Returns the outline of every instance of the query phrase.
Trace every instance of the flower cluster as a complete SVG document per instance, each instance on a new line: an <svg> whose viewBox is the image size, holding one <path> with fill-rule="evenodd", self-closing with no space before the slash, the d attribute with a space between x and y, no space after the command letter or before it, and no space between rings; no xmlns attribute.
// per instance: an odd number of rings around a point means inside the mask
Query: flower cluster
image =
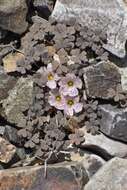
<svg viewBox="0 0 127 190"><path fill-rule="evenodd" d="M82 103L79 102L79 90L77 90L82 88L82 81L78 77L71 73L65 74L67 75L63 77L59 77L56 73L53 72L52 64L48 64L47 68L44 69L47 79L46 85L51 89L50 94L48 101L50 105L60 110L63 110L65 114L66 114L73 117L74 113L78 113L81 111L82 111L83 106Z"/></svg>

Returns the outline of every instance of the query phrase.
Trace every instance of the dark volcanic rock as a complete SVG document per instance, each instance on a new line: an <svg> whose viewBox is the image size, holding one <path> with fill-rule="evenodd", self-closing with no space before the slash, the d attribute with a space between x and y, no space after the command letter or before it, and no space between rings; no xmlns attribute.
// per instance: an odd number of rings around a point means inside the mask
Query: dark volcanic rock
<svg viewBox="0 0 127 190"><path fill-rule="evenodd" d="M28 190L68 190L66 189L73 190L81 190L80 181L85 183L85 181L83 181L83 173L80 171L78 172L79 169L77 168L78 175L76 178L76 173L71 169L71 165L72 167L76 167L76 164L71 164L70 162L67 166L64 162L63 164L48 166L47 169L47 178L44 177L44 167L42 166L28 167L14 169L8 170L1 170L0 173L0 189L3 190L18 190L16 189L23 190L21 189Z"/></svg>
<svg viewBox="0 0 127 190"><path fill-rule="evenodd" d="M28 24L26 21L27 8L26 1L24 0L3 0L5 1L0 1L0 27L5 30L8 30L16 33L21 34L26 31Z"/></svg>
<svg viewBox="0 0 127 190"><path fill-rule="evenodd" d="M110 106L112 105L102 105L104 106L100 106L100 110L101 110L102 117L100 125L100 130L105 134L115 139L125 141L123 142L127 142L127 108L123 109L118 109L115 107Z"/></svg>
<svg viewBox="0 0 127 190"><path fill-rule="evenodd" d="M102 61L96 65L92 66L90 66L84 69L84 79L86 86L87 93L89 97L98 97L106 99L108 99L108 95L109 91L110 88L116 91L116 88L118 84L119 84L121 79L120 74L117 67L113 64L114 63Z"/></svg>
<svg viewBox="0 0 127 190"><path fill-rule="evenodd" d="M35 9L38 13L38 15L42 17L47 19L51 14L51 11L53 7L53 1L51 0L34 0L33 4Z"/></svg>

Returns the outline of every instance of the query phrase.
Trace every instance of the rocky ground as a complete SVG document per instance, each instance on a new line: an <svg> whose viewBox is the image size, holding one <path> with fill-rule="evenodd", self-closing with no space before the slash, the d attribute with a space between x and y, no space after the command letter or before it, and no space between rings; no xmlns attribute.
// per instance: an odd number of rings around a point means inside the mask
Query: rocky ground
<svg viewBox="0 0 127 190"><path fill-rule="evenodd" d="M59 0L55 1L51 0L9 0L0 2L0 113L0 190L15 190L19 189L32 190L64 190L68 188L71 190L127 190L127 175L126 171L127 163L127 88L127 74L126 51L127 5L124 0L102 1L97 0L91 1L85 0L67 1ZM93 12L90 10L93 6Z"/></svg>

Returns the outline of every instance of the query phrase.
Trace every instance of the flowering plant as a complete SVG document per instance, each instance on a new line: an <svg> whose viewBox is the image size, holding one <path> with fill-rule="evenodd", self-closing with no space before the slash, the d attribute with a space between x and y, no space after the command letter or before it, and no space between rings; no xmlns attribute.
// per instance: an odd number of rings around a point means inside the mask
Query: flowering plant
<svg viewBox="0 0 127 190"><path fill-rule="evenodd" d="M51 89L55 89L57 85L57 82L59 79L58 75L53 72L52 64L50 62L47 67L48 68L44 68L44 71L46 75L47 79L47 83L46 83L49 88Z"/></svg>
<svg viewBox="0 0 127 190"><path fill-rule="evenodd" d="M50 105L54 107L59 110L63 110L65 114L69 115L67 116L72 116L75 114L73 113L78 113L82 111L83 107L83 104L79 102L80 98L79 97L79 89L83 88L82 87L82 83L81 79L74 74L73 73L69 73L64 76L65 77L59 77L53 70L51 62L44 70L47 80L46 84L50 89L48 101Z"/></svg>

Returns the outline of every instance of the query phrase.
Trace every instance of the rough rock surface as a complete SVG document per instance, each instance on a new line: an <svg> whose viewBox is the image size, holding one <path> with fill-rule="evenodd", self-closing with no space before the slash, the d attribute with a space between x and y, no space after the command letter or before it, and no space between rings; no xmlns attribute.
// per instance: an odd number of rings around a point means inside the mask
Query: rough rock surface
<svg viewBox="0 0 127 190"><path fill-rule="evenodd" d="M0 135L3 136L5 132L5 126L0 125Z"/></svg>
<svg viewBox="0 0 127 190"><path fill-rule="evenodd" d="M18 133L18 130L15 128L11 126L7 125L3 127L5 127L5 134L4 134L7 139L12 143L14 143L18 144L19 143L19 139L20 139L17 133Z"/></svg>
<svg viewBox="0 0 127 190"><path fill-rule="evenodd" d="M3 190L18 190L16 189L23 190L58 190L56 189L63 190L68 190L66 189L75 190L80 190L82 185L81 183L80 185L80 180L85 182L85 178L83 181L83 175L82 171L83 170L79 171L77 178L74 168L76 167L76 164L70 164L66 165L64 162L63 164L50 166L47 167L47 178L44 177L44 167L42 166L26 167L22 168L18 168L10 170L1 170L0 173L0 189ZM87 174L83 174L86 176L87 176ZM78 168L77 171L78 173Z"/></svg>
<svg viewBox="0 0 127 190"><path fill-rule="evenodd" d="M84 151L80 150L76 152L72 151L74 152L71 152L71 160L78 163L83 166L84 170L87 172L89 180L103 165L104 165L106 161L99 156L88 151Z"/></svg>
<svg viewBox="0 0 127 190"><path fill-rule="evenodd" d="M0 162L4 163L8 163L13 157L16 151L16 147L15 146L11 144L3 138L1 136L0 139Z"/></svg>
<svg viewBox="0 0 127 190"><path fill-rule="evenodd" d="M48 19L48 18L51 14L51 12L53 8L53 1L51 0L34 0L33 3L33 5L35 9L38 13L38 15L44 18Z"/></svg>
<svg viewBox="0 0 127 190"><path fill-rule="evenodd" d="M17 63L19 62L23 62L25 58L24 59L24 55L18 52L14 53L13 54L11 53L4 57L2 60L4 68L4 71L7 73L15 72L17 69Z"/></svg>
<svg viewBox="0 0 127 190"><path fill-rule="evenodd" d="M127 92L127 67L123 67L125 68L120 68L121 77L121 81L122 89L123 91Z"/></svg>
<svg viewBox="0 0 127 190"><path fill-rule="evenodd" d="M2 0L4 1L0 1L0 26L2 29L11 31L16 33L21 34L26 31L28 24L26 21L27 8L26 1L24 0Z"/></svg>
<svg viewBox="0 0 127 190"><path fill-rule="evenodd" d="M104 156L104 158L106 154L108 154L112 156L122 157L121 158L127 157L127 145L123 143L115 141L109 138L102 134L102 133L98 135L94 135L94 136L87 132L86 132L85 128L81 130L83 130L84 131L85 135L85 141L81 146L85 148L90 148L90 149L95 151Z"/></svg>
<svg viewBox="0 0 127 190"><path fill-rule="evenodd" d="M123 109L119 109L115 107L113 107L110 105L102 105L104 106L100 106L100 110L101 110L102 117L100 125L100 129L104 134L108 135L108 136L118 140L123 140L121 141L127 142L127 108Z"/></svg>
<svg viewBox="0 0 127 190"><path fill-rule="evenodd" d="M82 164L86 171L87 171L89 179L105 164L105 160L98 156L99 155L85 153L83 156Z"/></svg>
<svg viewBox="0 0 127 190"><path fill-rule="evenodd" d="M3 116L7 118L8 121L12 123L17 124L22 120L24 119L24 115L23 112L27 110L31 104L33 99L33 81L31 77L27 78L25 78L21 77L17 82L15 86L11 91L10 89L9 95L6 100L5 98L2 103L3 109Z"/></svg>
<svg viewBox="0 0 127 190"><path fill-rule="evenodd" d="M127 31L126 33L127 27L127 8L124 1L122 0L111 0L113 1L107 0L77 0L57 0L52 16L56 19L60 21L66 21L70 19L74 18L78 19L80 23L81 23L89 28L93 28L93 30L105 31L107 35L107 43L104 47L114 54L118 56L119 57L124 57L125 55L125 44L127 37Z"/></svg>
<svg viewBox="0 0 127 190"><path fill-rule="evenodd" d="M86 86L86 88L88 96L93 97L105 98L106 100L108 97L109 89L112 89L116 91L116 88L118 84L119 84L121 79L119 71L116 65L110 62L106 62L104 61L97 64L98 65L90 66L84 69L84 79Z"/></svg>
<svg viewBox="0 0 127 190"><path fill-rule="evenodd" d="M115 158L111 160L100 169L93 177L88 183L85 187L84 190L126 190L127 188L127 160L122 159L118 158Z"/></svg>
<svg viewBox="0 0 127 190"><path fill-rule="evenodd" d="M7 31L3 30L2 30L0 27L0 40L4 39L5 35L6 37Z"/></svg>
<svg viewBox="0 0 127 190"><path fill-rule="evenodd" d="M13 88L16 82L16 78L15 78L12 76L10 76L6 74L2 71L1 73L0 71L0 101L6 98L7 98L9 91L10 90Z"/></svg>

